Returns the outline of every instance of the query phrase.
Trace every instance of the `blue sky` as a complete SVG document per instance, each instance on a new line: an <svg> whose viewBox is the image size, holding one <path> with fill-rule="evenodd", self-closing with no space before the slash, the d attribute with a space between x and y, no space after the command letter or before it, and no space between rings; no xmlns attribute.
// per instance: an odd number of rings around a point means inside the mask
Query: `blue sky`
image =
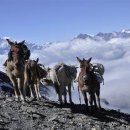
<svg viewBox="0 0 130 130"><path fill-rule="evenodd" d="M8 36L13 39L20 40L24 40L37 43L41 43L59 41L65 41L71 39L80 33L95 34L99 32L106 32L119 31L123 29L130 29L130 0L1 0L0 3L0 37Z"/></svg>

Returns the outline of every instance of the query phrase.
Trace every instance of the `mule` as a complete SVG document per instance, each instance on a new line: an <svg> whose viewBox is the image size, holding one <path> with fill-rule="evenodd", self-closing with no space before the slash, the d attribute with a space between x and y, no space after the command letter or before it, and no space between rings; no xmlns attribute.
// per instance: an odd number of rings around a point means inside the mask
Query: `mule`
<svg viewBox="0 0 130 130"><path fill-rule="evenodd" d="M7 40L7 41L10 46L11 57L6 60L6 66L5 64L6 72L12 83L14 88L15 96L15 100L18 101L20 99L24 102L25 99L23 93L23 89L24 75L25 61L23 57L23 53L24 53L22 48L21 47L22 43L23 45L25 41L19 42L13 42L8 39Z"/></svg>
<svg viewBox="0 0 130 130"><path fill-rule="evenodd" d="M29 59L25 65L25 69L24 78L25 76L24 85L24 95L26 96L28 95L27 92L29 86L30 95L30 98L33 99L36 97L38 99L42 97L40 93L40 79L46 77L47 73L44 69L42 69L38 63L39 59L38 58L35 60L31 60Z"/></svg>
<svg viewBox="0 0 130 130"><path fill-rule="evenodd" d="M47 79L44 79L44 80L46 83L51 84L52 83L55 87L56 92L58 95L58 99L60 102L60 104L66 104L67 102L66 95L67 93L66 86L68 87L69 99L70 104L73 104L72 99L71 90L71 86L73 81L76 77L77 71L77 67L73 66L67 65L63 63L64 64L59 64L48 70ZM63 99L62 97L63 95Z"/></svg>
<svg viewBox="0 0 130 130"><path fill-rule="evenodd" d="M91 110L92 110L93 102L93 100L96 108L97 106L95 95L95 93L98 100L98 106L99 110L101 108L100 101L100 83L97 79L96 75L94 73L94 69L96 68L91 69L91 65L92 66L90 62L92 58L90 58L87 60L83 59L82 61L81 59L77 57L77 59L80 64L80 72L78 76L78 86L80 89L83 95L85 103L87 107L88 110L88 103L87 92L89 95L89 101Z"/></svg>

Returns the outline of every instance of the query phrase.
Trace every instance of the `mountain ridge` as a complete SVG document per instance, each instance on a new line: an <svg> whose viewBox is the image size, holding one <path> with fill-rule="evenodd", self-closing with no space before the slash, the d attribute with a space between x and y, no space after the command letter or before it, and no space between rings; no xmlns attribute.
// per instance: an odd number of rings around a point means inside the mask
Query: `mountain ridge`
<svg viewBox="0 0 130 130"><path fill-rule="evenodd" d="M121 29L123 30L116 32L118 31L109 32L111 33L106 33L100 32L94 35L91 35L84 33L85 34L81 33L76 36L77 37L72 38L72 40L79 39L84 39L82 40L89 39L96 41L99 40L99 41L102 40L108 41L114 38L130 38L130 29ZM39 49L37 50L42 49L46 45L48 46L52 44L52 42L44 43L43 43L40 45L36 44L38 43L33 43L26 41L26 43L28 46L29 47L33 49ZM6 46L6 37L2 38L0 38L0 47L4 48L8 46L7 44ZM56 41L55 43L57 43Z"/></svg>
<svg viewBox="0 0 130 130"><path fill-rule="evenodd" d="M75 38L81 39L85 39L88 38L94 40L103 40L108 41L113 38L130 38L130 30L128 29L124 29L118 32L114 31L115 32L105 33L100 32L93 36L92 35L84 34L80 33L77 37L74 38L77 39Z"/></svg>

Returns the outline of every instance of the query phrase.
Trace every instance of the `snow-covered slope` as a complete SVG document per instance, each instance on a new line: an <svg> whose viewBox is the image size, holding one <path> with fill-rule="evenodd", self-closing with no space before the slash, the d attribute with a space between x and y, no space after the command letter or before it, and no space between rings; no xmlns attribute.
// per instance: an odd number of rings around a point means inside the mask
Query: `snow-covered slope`
<svg viewBox="0 0 130 130"><path fill-rule="evenodd" d="M105 81L105 85L101 85L101 98L106 99L110 104L110 106L118 108L122 110L129 111L130 114L130 112L129 107L130 109L130 103L129 101L130 97L130 93L129 89L130 85L130 36L130 30L123 30L119 32L105 33L99 33L95 36L91 36L86 34L81 34L69 41L62 42L48 43L44 43L40 45L36 44L27 43L27 46L30 48L31 52L31 58L35 60L38 56L39 58L41 63L42 63L46 66L50 66L50 67L57 63L62 62L79 65L78 61L76 60L76 56L80 57L81 58L86 58L93 57L92 62L98 62L102 63L105 67L105 72L104 77ZM0 58L1 62L0 66L0 70L3 71L3 67L2 65L6 58L9 50L9 48L5 40L1 39L0 40ZM75 89L73 92L73 98L76 102L78 99L78 94ZM75 86L77 86L76 83Z"/></svg>

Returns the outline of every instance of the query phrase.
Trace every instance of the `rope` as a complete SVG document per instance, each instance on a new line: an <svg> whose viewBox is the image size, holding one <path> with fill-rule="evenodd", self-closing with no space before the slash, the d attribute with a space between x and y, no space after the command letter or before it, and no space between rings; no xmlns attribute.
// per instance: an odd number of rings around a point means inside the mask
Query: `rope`
<svg viewBox="0 0 130 130"><path fill-rule="evenodd" d="M103 86L104 84L104 77L103 79Z"/></svg>
<svg viewBox="0 0 130 130"><path fill-rule="evenodd" d="M79 99L80 105L81 103L81 98L80 94L79 85L78 87Z"/></svg>

